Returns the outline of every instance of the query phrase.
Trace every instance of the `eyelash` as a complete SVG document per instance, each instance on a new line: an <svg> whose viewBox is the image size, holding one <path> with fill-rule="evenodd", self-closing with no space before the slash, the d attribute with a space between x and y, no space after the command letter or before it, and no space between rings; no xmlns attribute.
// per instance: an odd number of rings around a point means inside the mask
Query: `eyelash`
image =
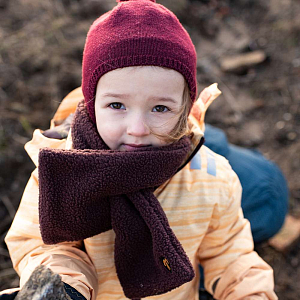
<svg viewBox="0 0 300 300"><path fill-rule="evenodd" d="M123 105L124 109L125 107L122 103L118 102L112 102L114 103L110 103L108 106L113 109L118 110L120 110ZM119 108L114 107L114 105L117 105L115 104L120 105L122 106Z"/></svg>
<svg viewBox="0 0 300 300"><path fill-rule="evenodd" d="M115 110L125 109L125 106L122 103L118 102L115 102L111 103L107 106ZM153 112L164 113L171 111L167 106L163 105L156 105L153 109L153 110L159 108L163 108L163 111L155 111ZM118 105L119 107L117 108L114 106ZM122 108L123 106L124 108Z"/></svg>

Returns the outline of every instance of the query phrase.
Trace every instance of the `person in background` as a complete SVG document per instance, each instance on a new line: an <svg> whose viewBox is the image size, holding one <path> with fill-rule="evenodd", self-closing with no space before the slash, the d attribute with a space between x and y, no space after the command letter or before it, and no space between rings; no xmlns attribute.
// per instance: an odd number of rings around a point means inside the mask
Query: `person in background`
<svg viewBox="0 0 300 300"><path fill-rule="evenodd" d="M241 204L245 218L249 220L253 237L255 243L260 243L265 241L274 236L282 227L288 210L289 192L286 179L279 168L275 163L268 160L256 149L247 149L228 143L227 137L223 130L205 123L205 145L215 152L225 157L229 162L231 166L239 178L242 188L242 197ZM207 293L204 287L204 279L202 275L200 282L200 299L206 300L212 299L211 295ZM200 265L200 272L203 276L203 270Z"/></svg>
<svg viewBox="0 0 300 300"><path fill-rule="evenodd" d="M279 168L275 163L268 160L256 149L247 149L228 143L225 133L220 129L206 123L205 130L205 145L215 152L225 157L229 162L234 171L238 176L242 186L243 191L241 204L245 218L250 221L253 238L255 243L259 243L267 240L276 234L283 225L288 209L289 192L286 179Z"/></svg>

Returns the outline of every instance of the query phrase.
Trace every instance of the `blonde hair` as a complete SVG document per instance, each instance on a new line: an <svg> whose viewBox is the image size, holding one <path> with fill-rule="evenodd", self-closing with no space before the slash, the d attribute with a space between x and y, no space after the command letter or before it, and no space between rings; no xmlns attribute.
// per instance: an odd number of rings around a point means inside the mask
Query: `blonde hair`
<svg viewBox="0 0 300 300"><path fill-rule="evenodd" d="M184 87L182 98L182 105L179 111L174 117L174 118L180 115L178 122L169 134L163 134L165 135L155 133L155 131L150 128L151 133L160 139L166 142L170 143L178 141L181 138L186 135L189 135L191 132L188 122L188 116L190 112L192 105L192 101L190 95L190 91L187 83L185 80Z"/></svg>

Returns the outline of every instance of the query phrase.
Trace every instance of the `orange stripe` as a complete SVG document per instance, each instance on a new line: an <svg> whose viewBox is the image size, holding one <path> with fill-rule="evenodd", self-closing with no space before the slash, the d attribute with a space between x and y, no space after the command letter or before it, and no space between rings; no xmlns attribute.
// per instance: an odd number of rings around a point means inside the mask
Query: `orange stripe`
<svg viewBox="0 0 300 300"><path fill-rule="evenodd" d="M206 178L196 179L196 178L192 180L192 181L180 178L177 179L176 176L172 178L168 185L168 189L169 187L169 185L175 184L177 185L177 189L180 189L180 187L186 184L192 184L197 182L206 183L213 183L211 184L222 183L228 185L228 180L223 179L215 177L211 178ZM214 187L217 188L218 188L218 186ZM189 177L191 176L187 176L185 177ZM225 186L221 186L222 188Z"/></svg>
<svg viewBox="0 0 300 300"><path fill-rule="evenodd" d="M205 234L203 233L199 235L189 236L183 237L179 235L177 235L178 238L183 241L184 240L192 240L197 239L203 236Z"/></svg>
<svg viewBox="0 0 300 300"><path fill-rule="evenodd" d="M171 226L182 226L186 225L197 224L202 223L209 222L210 218L205 218L203 219L199 219L180 221L169 222Z"/></svg>
<svg viewBox="0 0 300 300"><path fill-rule="evenodd" d="M113 271L115 273L116 272L115 265L113 265L113 267L102 268L102 267L100 268L96 268L98 274L101 274L102 272Z"/></svg>
<svg viewBox="0 0 300 300"><path fill-rule="evenodd" d="M187 206L171 207L167 207L163 206L164 211L169 211L175 210L173 211L179 210L177 211L184 210L196 209L209 208L213 208L216 204L214 203L212 204L203 204ZM218 207L222 207L225 208L228 206L226 205L218 205Z"/></svg>
<svg viewBox="0 0 300 300"><path fill-rule="evenodd" d="M170 191L165 194L162 193L158 198L159 200L167 197L168 200L172 200L175 199L176 201L175 203L179 202L182 200L179 198L184 196L189 198L189 201L194 202L200 203L202 198L207 201L207 200L209 196L210 202L211 201L213 197L219 199L221 198L219 197L224 197L224 193L220 192L220 189L216 190L212 187L208 187L205 192L199 192L196 197L190 194L194 192L190 190L182 191L177 191L175 190L171 192ZM195 190L202 189L201 185L200 187L193 185L193 190ZM216 203L211 203L212 206ZM208 192L207 191L207 190L212 190ZM226 198L230 199L228 198L226 194ZM190 189L190 186L187 187Z"/></svg>
<svg viewBox="0 0 300 300"><path fill-rule="evenodd" d="M104 278L106 279L98 280L98 284L101 286L103 284L108 281L114 281L119 282L119 280L117 276L118 275L113 275L115 276L109 276Z"/></svg>
<svg viewBox="0 0 300 300"><path fill-rule="evenodd" d="M99 251L100 249L97 247L89 247L88 250L90 256L93 256L98 254L98 258L96 255L95 260L96 260L100 258L99 255L100 253L101 255L102 260L104 258L111 258L111 256L110 254L114 252L113 247L106 249L105 250L102 246L101 251ZM94 249L96 248L97 250ZM104 256L106 257L103 257Z"/></svg>
<svg viewBox="0 0 300 300"><path fill-rule="evenodd" d="M93 247L94 246L110 246L114 245L114 240L112 241L100 241L94 240L88 239L90 240L84 240L84 243L89 246Z"/></svg>
<svg viewBox="0 0 300 300"><path fill-rule="evenodd" d="M20 237L16 239L21 240L29 238L32 239L41 239L41 237L36 235L32 235L28 233L28 231L25 232L19 231L15 229L14 230L14 235L18 235ZM11 240L13 240L12 238ZM20 238L21 236L21 239Z"/></svg>
<svg viewBox="0 0 300 300"><path fill-rule="evenodd" d="M124 296L123 292L121 292L113 291L112 289L110 290L106 291L108 290L100 291L98 293L97 298L100 297L103 297L103 294L106 294L111 295L111 294L115 295L119 295L123 297L125 299L126 299L125 294ZM105 300L109 300L110 298L105 297ZM116 298L119 299L121 298ZM103 298L99 298L101 299Z"/></svg>

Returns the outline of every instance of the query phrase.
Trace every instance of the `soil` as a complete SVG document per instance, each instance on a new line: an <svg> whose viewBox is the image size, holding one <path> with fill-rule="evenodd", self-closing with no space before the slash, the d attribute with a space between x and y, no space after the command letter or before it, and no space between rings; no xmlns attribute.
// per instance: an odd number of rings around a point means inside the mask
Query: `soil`
<svg viewBox="0 0 300 300"><path fill-rule="evenodd" d="M196 47L198 55L198 78L200 90L211 83L217 82L223 93L211 106L208 112L206 121L225 130L230 142L245 147L257 148L269 159L277 163L287 178L290 190L290 202L289 213L300 219L300 102L300 0L268 0L264 1L252 0L176 0L156 1L164 4L174 11L190 34ZM0 290L18 286L19 279L12 267L8 252L3 240L11 223L27 181L34 166L24 150L23 145L30 139L35 128L48 129L50 121L62 98L69 92L81 84L81 60L86 33L94 19L115 5L115 0L60 0L0 0L0 205ZM300 294L300 288L298 282L300 278L300 242L296 243L288 253L279 253L265 242L255 246L256 250L274 268L276 285L275 289L280 299L297 300ZM224 58L250 52L262 50L266 56L264 62L240 68L231 72L224 72L220 66Z"/></svg>

